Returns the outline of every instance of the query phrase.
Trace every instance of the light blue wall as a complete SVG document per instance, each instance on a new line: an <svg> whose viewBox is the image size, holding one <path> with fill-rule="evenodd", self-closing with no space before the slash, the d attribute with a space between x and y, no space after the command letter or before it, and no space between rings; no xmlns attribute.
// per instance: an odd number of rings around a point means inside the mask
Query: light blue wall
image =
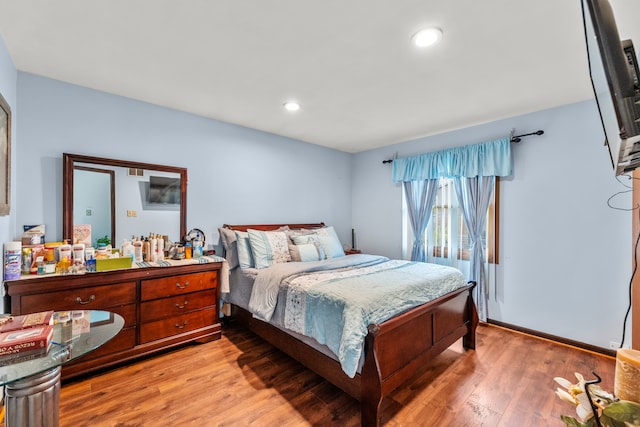
<svg viewBox="0 0 640 427"><path fill-rule="evenodd" d="M401 187L391 182L391 165L381 165L382 160L390 158L397 152L400 157L505 137L513 127L521 134L543 129L546 134L527 138L513 146L514 175L501 181L500 208L500 262L494 272L498 285L490 290L489 318L607 348L610 341L621 341L623 319L628 301L628 284L631 272L631 213L607 208L607 199L615 193L628 190L615 179L603 139L595 102L589 101L516 117L357 154L353 160L353 225L358 236L358 245L365 251L399 258L402 254ZM631 194L625 193L612 200L617 207L631 207ZM631 344L628 332L626 343Z"/></svg>
<svg viewBox="0 0 640 427"><path fill-rule="evenodd" d="M200 228L205 232L207 243L219 242L217 228L227 223L325 222L334 226L342 239L348 239L351 231L351 155L346 153L109 94L26 73L18 72L18 83L20 143L21 147L17 160L17 234L22 224L45 223L48 241L61 238L62 152L177 166L188 168L189 178L188 185L187 228ZM139 230L139 234L162 233L162 230L150 230L145 227Z"/></svg>
<svg viewBox="0 0 640 427"><path fill-rule="evenodd" d="M526 115L352 155L32 75L17 72L20 142L15 171L13 220L0 217L0 232L4 241L15 238L23 223L46 223L48 239L61 237L61 153L66 152L188 167L189 173L188 227L203 228L209 241L218 241L216 228L225 223L323 221L335 225L344 243L350 242L350 227L356 228L358 246L365 251L397 258L402 254L401 189L390 181L390 166L380 164L396 152L403 156L502 137L513 127L522 132L545 129L545 136L528 138L514 148L515 175L502 181L500 246L501 260L495 271L497 285L490 298L490 318L604 347L611 341L620 341L630 271L631 213L606 208L606 199L625 188L615 180L604 149L594 102L586 102ZM0 85L10 103L16 104L15 86L3 71ZM630 195L622 195L616 199L617 206L630 207ZM0 59L9 60L0 48Z"/></svg>
<svg viewBox="0 0 640 427"><path fill-rule="evenodd" d="M11 164L15 166L18 149L17 142L17 131L16 122L18 114L16 106L17 76L17 72L15 67L2 38L0 36L0 92L9 105L12 111ZM16 166L11 167L11 186L10 190L11 194L10 214L7 216L0 216L0 245L15 238L13 231L16 226L16 189ZM4 279L4 260L0 269ZM0 313L4 310L0 305ZM6 172L1 170L0 173L4 174ZM0 292L4 295L4 289Z"/></svg>

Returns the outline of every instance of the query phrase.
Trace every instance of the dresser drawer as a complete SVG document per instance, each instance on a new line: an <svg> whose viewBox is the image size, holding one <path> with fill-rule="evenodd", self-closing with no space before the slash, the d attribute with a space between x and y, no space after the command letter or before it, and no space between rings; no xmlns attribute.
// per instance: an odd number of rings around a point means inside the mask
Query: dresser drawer
<svg viewBox="0 0 640 427"><path fill-rule="evenodd" d="M216 293L212 290L205 290L198 292L194 292L182 295L149 301L142 303L140 307L141 313L141 322L144 323L201 309L208 307L216 306Z"/></svg>
<svg viewBox="0 0 640 427"><path fill-rule="evenodd" d="M123 317L124 320L124 324L123 328L126 328L135 326L137 322L136 315L136 304L128 304L123 306L113 307L106 310L107 311L116 313Z"/></svg>
<svg viewBox="0 0 640 427"><path fill-rule="evenodd" d="M140 341L142 344L161 339L174 335L205 327L214 325L216 321L216 307L209 309L201 310L148 323L144 323L140 325Z"/></svg>
<svg viewBox="0 0 640 427"><path fill-rule="evenodd" d="M129 304L135 304L136 300L136 282L127 282L110 285L96 286L63 291L43 293L34 295L23 295L21 304L23 313L36 312L51 310L105 310L111 307Z"/></svg>
<svg viewBox="0 0 640 427"><path fill-rule="evenodd" d="M216 288L217 284L217 271L210 271L207 272L179 275L164 278L144 280L141 284L141 299L144 301L167 297L177 295L208 289Z"/></svg>
<svg viewBox="0 0 640 427"><path fill-rule="evenodd" d="M96 349L77 359L80 362L117 352L134 348L136 341L135 327L122 329L115 337Z"/></svg>

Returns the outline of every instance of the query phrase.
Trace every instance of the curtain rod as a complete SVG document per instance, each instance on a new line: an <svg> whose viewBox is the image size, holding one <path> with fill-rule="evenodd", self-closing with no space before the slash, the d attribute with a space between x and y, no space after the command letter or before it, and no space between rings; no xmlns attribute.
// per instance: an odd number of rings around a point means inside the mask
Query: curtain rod
<svg viewBox="0 0 640 427"><path fill-rule="evenodd" d="M510 142L515 143L521 142L521 138L524 137L535 135L538 136L544 134L544 131L542 130L538 130L538 131L530 133L519 135L512 135L510 141Z"/></svg>
<svg viewBox="0 0 640 427"><path fill-rule="evenodd" d="M521 138L534 135L538 136L544 134L544 130L540 130L530 133L518 135L513 135L514 131L512 130L510 138L510 142L513 143L517 143L521 142ZM394 159L383 160L382 163L385 164L389 164L393 162L393 160L397 157L397 153L395 156L394 154Z"/></svg>

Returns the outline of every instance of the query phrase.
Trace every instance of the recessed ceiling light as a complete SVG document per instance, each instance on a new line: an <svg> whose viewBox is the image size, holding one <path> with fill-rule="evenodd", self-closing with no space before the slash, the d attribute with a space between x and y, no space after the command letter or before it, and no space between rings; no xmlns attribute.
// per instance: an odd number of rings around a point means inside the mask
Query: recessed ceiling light
<svg viewBox="0 0 640 427"><path fill-rule="evenodd" d="M412 40L414 44L418 47L425 47L433 45L440 41L442 37L443 33L441 29L437 28L428 28L419 31L412 36Z"/></svg>
<svg viewBox="0 0 640 427"><path fill-rule="evenodd" d="M294 112L300 110L301 107L300 104L294 101L288 101L283 104L283 107L288 111Z"/></svg>

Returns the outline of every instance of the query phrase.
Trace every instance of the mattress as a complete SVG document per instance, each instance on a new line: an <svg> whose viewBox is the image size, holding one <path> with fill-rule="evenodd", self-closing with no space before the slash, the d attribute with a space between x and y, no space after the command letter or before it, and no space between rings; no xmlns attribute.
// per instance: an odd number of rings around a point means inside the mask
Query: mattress
<svg viewBox="0 0 640 427"><path fill-rule="evenodd" d="M313 262L297 262L279 263L263 269L233 269L230 283L230 292L226 297L227 301L246 309L259 319L267 321L340 362L343 371L352 378L361 366L363 359L364 340L369 324L382 322L466 285L464 278L459 270L439 265L389 259L385 257L361 254Z"/></svg>

